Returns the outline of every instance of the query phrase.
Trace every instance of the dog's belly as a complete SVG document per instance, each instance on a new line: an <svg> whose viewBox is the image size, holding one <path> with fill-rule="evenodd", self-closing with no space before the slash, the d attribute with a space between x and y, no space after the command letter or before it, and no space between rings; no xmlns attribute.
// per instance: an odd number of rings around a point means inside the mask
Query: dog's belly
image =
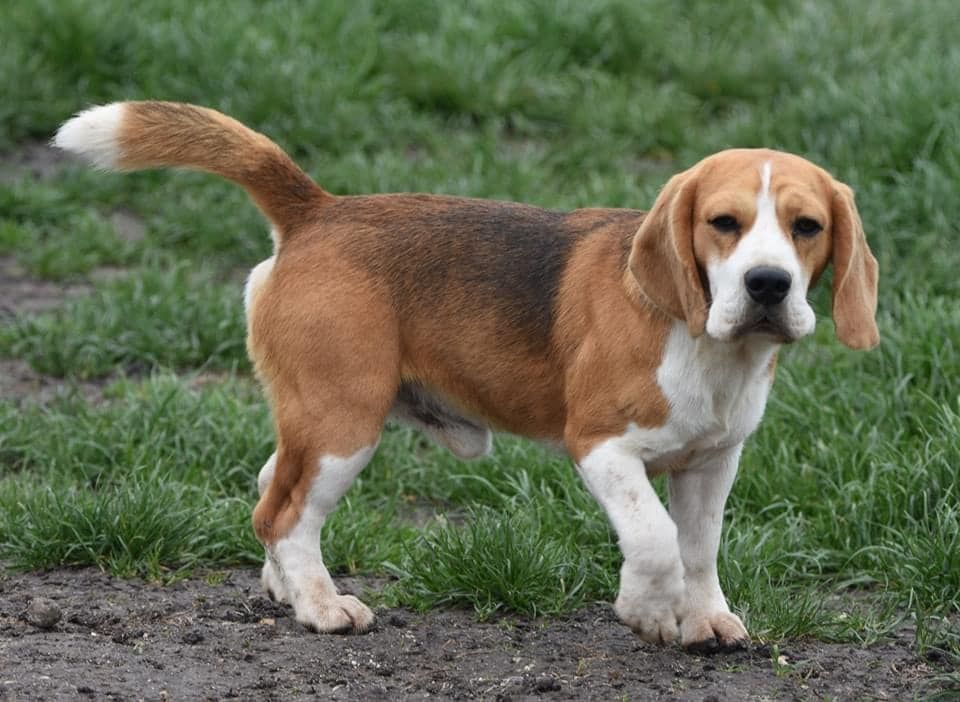
<svg viewBox="0 0 960 702"><path fill-rule="evenodd" d="M450 449L457 456L463 458L474 458L489 454L492 448L492 434L488 427L481 421L468 417L448 401L418 383L405 381L400 387L390 415L393 419L418 428L434 440Z"/></svg>

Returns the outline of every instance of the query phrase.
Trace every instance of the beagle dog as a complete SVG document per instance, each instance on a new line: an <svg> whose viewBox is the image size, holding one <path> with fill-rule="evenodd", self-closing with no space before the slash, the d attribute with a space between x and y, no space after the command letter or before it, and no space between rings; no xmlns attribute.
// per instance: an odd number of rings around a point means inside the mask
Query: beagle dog
<svg viewBox="0 0 960 702"><path fill-rule="evenodd" d="M716 566L723 511L743 445L762 417L779 348L813 332L816 317L805 296L829 263L833 263L832 312L839 341L856 350L876 346L877 262L869 250L851 189L799 156L763 149L735 149L714 154L669 180L649 211L593 208L562 212L520 204L421 194L334 196L317 185L272 141L214 110L172 102L126 102L91 108L63 124L53 143L108 169L186 167L214 173L242 185L271 223L275 254L252 269L245 291L249 353L271 406L277 435L277 448L260 472L253 526L267 553L262 578L266 591L294 608L297 620L321 632L365 631L375 616L358 598L339 593L322 560L319 533L325 519L373 455L388 417L411 424L464 459L489 453L492 428L564 446L618 535L623 558L616 612L642 639L697 648L734 647L749 637L721 591ZM649 477L668 472L669 512L658 499Z"/></svg>

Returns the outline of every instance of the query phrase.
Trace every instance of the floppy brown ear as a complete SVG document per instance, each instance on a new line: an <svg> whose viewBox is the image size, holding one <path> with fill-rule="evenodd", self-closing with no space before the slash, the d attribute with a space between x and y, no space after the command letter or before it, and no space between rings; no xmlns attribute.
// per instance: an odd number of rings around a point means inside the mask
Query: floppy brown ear
<svg viewBox="0 0 960 702"><path fill-rule="evenodd" d="M672 317L686 321L690 334L695 337L704 333L708 310L706 297L694 256L693 241L693 213L697 182L696 169L690 169L671 178L666 184L634 237L629 260L629 267L643 294L658 308Z"/></svg>
<svg viewBox="0 0 960 702"><path fill-rule="evenodd" d="M841 342L852 349L865 350L872 348L879 343L879 334L875 319L877 305L878 265L868 246L860 217L854 202L854 192L846 185L835 181L832 212L833 280L833 315L837 336Z"/></svg>

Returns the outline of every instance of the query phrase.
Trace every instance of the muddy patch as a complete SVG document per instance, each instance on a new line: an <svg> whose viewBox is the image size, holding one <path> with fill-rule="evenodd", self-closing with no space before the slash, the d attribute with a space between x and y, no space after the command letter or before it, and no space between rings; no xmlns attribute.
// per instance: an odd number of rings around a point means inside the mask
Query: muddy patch
<svg viewBox="0 0 960 702"><path fill-rule="evenodd" d="M315 635L296 623L289 609L263 597L255 570L236 570L214 578L185 580L168 586L113 578L93 569L61 570L38 574L7 575L0 584L0 698L23 700L60 699L420 699L648 699L654 696L680 700L859 699L904 699L937 691L936 670L912 653L909 635L868 649L809 641L795 641L776 650L758 644L748 650L705 657L644 644L617 622L608 605L593 605L565 618L546 620L506 619L478 624L467 611L439 611L426 614L380 608L374 630L361 636ZM341 579L342 588L362 596L369 582Z"/></svg>

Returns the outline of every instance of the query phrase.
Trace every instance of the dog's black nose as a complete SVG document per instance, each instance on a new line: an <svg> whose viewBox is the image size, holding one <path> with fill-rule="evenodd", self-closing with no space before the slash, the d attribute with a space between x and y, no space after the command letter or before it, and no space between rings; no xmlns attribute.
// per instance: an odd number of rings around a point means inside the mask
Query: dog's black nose
<svg viewBox="0 0 960 702"><path fill-rule="evenodd" d="M792 279L790 273L780 268L765 266L757 266L747 271L744 277L745 286L751 298L760 304L770 306L780 303L788 294Z"/></svg>

